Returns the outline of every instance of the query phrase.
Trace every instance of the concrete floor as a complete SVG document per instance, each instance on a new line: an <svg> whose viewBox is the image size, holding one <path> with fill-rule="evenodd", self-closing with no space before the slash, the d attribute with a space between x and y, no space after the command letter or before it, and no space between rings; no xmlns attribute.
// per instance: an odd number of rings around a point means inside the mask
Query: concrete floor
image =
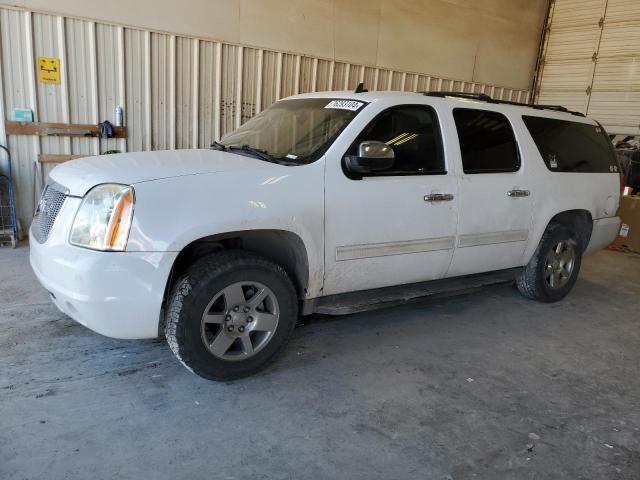
<svg viewBox="0 0 640 480"><path fill-rule="evenodd" d="M262 479L592 479L640 479L640 301L640 256L604 251L586 260L576 289L564 302L548 305L525 300L510 286L493 287L478 293L349 317L308 319L296 331L286 354L271 369L255 377L229 384L208 382L191 374L177 362L162 341L116 341L96 335L58 312L34 278L27 263L28 249L0 249L0 479Z"/></svg>

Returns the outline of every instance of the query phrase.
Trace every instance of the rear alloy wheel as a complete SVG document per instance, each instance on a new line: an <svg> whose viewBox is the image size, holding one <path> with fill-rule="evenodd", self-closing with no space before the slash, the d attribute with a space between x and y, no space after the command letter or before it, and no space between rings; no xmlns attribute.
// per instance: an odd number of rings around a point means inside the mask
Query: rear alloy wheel
<svg viewBox="0 0 640 480"><path fill-rule="evenodd" d="M197 260L174 285L167 310L165 331L168 343L175 355L188 369L205 378L216 380L232 380L256 373L272 362L288 341L297 321L298 301L294 286L283 268L268 259L247 251L232 250L219 252Z"/></svg>
<svg viewBox="0 0 640 480"><path fill-rule="evenodd" d="M556 290L562 289L567 283L571 279L576 257L575 249L572 244L567 241L560 241L550 249L545 259L544 274L544 279L548 288Z"/></svg>
<svg viewBox="0 0 640 480"><path fill-rule="evenodd" d="M545 302L553 302L561 299L568 294L576 282L581 263L581 252L578 241L569 229L561 225L550 225L542 238L534 255L516 279L518 288L523 295L529 298Z"/></svg>

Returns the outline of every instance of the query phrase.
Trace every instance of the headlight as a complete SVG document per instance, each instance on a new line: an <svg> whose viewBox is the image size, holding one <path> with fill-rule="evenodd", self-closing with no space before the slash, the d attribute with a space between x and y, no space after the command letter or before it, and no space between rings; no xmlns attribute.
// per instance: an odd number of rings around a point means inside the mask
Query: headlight
<svg viewBox="0 0 640 480"><path fill-rule="evenodd" d="M71 231L70 243L79 246L99 250L123 251L125 249L131 224L134 202L134 192L132 187L118 184L103 184L95 187L86 194L76 214Z"/></svg>

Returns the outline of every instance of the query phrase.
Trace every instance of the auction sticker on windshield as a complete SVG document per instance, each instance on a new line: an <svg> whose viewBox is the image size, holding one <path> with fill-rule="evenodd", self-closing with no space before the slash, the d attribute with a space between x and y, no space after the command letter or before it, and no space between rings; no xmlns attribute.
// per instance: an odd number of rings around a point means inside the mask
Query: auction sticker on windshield
<svg viewBox="0 0 640 480"><path fill-rule="evenodd" d="M327 109L342 109L354 111L358 110L363 104L363 102L356 101L350 100L333 100L327 104L324 108Z"/></svg>

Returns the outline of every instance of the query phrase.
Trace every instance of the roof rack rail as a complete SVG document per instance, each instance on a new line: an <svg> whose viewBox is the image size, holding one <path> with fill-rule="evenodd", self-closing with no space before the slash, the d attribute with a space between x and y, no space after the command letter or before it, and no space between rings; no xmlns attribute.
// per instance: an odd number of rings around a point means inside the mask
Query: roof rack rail
<svg viewBox="0 0 640 480"><path fill-rule="evenodd" d="M489 102L493 100L490 96L483 93L454 92L450 91L423 91L421 92L416 92L427 96L442 97L456 97L463 98L480 100Z"/></svg>
<svg viewBox="0 0 640 480"><path fill-rule="evenodd" d="M549 110L563 112L583 117L585 117L584 113L569 110L565 107L558 105L552 105L532 104L503 100L495 99L486 94L482 93L454 92L448 91L420 91L419 93L428 96L445 98L443 97L452 97L484 101L488 103L501 104L505 104L517 106L522 106L542 110Z"/></svg>

